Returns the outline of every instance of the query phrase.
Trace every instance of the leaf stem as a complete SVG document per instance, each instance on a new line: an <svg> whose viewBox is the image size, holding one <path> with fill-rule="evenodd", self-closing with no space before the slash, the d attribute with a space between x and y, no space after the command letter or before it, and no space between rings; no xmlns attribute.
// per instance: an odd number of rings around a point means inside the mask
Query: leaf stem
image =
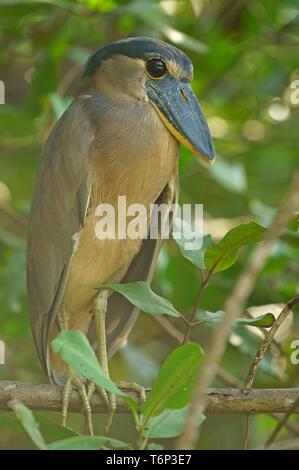
<svg viewBox="0 0 299 470"><path fill-rule="evenodd" d="M196 314L201 302L205 289L207 286L214 271L210 270L205 278L202 270L200 268L199 272L200 276L200 286L198 294L194 304L192 312L190 321L188 321L188 325L184 336L183 343L184 344L189 341L191 333L193 327L203 322L202 320L198 321L194 321L195 319Z"/></svg>

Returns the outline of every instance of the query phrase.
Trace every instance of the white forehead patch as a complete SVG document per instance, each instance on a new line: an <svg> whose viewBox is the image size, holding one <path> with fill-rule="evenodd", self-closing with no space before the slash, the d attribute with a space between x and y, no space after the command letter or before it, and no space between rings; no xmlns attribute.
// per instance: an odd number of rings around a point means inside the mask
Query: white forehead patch
<svg viewBox="0 0 299 470"><path fill-rule="evenodd" d="M169 60L167 60L167 65L169 73L175 77L180 80L186 75L180 65L175 61L171 59ZM192 79L193 72L192 70L190 79Z"/></svg>

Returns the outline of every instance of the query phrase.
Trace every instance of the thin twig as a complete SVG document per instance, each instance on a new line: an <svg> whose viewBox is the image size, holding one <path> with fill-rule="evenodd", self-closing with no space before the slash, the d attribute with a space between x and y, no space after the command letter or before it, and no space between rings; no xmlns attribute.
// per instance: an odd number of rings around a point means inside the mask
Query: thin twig
<svg viewBox="0 0 299 470"><path fill-rule="evenodd" d="M267 333L256 354L249 370L247 378L244 385L244 390L247 391L252 387L257 369L260 363L271 343L277 331L290 313L295 305L299 303L299 294L290 301L286 305L279 316L273 324L271 328Z"/></svg>
<svg viewBox="0 0 299 470"><path fill-rule="evenodd" d="M298 409L299 405L299 395L297 399L295 402L290 408L289 410L278 423L273 432L267 441L265 445L266 448L272 445L278 436L282 428L286 426L288 422L289 417Z"/></svg>
<svg viewBox="0 0 299 470"><path fill-rule="evenodd" d="M281 442L275 443L267 449L270 450L299 450L299 440L298 438L296 439L289 439Z"/></svg>
<svg viewBox="0 0 299 470"><path fill-rule="evenodd" d="M9 206L0 203L0 212L2 213L14 223L18 224L19 225L24 229L28 228L27 227L27 218L21 214L15 211L11 208Z"/></svg>
<svg viewBox="0 0 299 470"><path fill-rule="evenodd" d="M69 92L71 86L74 82L77 76L79 75L80 67L78 64L74 64L65 74L62 79L58 87L56 92L59 96L63 97L65 96L67 92Z"/></svg>
<svg viewBox="0 0 299 470"><path fill-rule="evenodd" d="M191 316L190 323L187 328L184 336L183 343L184 345L189 339L192 331L192 327L195 326L194 322L198 308L199 308L205 289L207 286L211 277L212 273L208 273L208 275L204 278L202 270L199 271L200 275L200 278L201 282L198 294L194 304Z"/></svg>
<svg viewBox="0 0 299 470"><path fill-rule="evenodd" d="M184 334L170 321L164 316L156 315L158 316L152 316L151 318L162 326L163 328L168 334L171 337L177 342L181 344L184 338Z"/></svg>

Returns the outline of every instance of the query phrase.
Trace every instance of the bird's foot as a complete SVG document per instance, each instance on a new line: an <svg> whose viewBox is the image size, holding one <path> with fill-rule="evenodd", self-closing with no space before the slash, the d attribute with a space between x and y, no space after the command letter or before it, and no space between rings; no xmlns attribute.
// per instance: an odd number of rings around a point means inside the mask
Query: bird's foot
<svg viewBox="0 0 299 470"><path fill-rule="evenodd" d="M74 389L78 391L82 402L84 417L85 415L85 428L88 434L94 435L92 420L92 414L89 396L88 395L88 390L86 386L86 379L76 372L73 369L69 368L69 377L63 388L62 405L62 425L66 428L67 422L69 401L71 393Z"/></svg>
<svg viewBox="0 0 299 470"><path fill-rule="evenodd" d="M109 432L116 410L117 412L117 403L115 394L108 392L102 388L97 386L93 383L89 383L87 390L88 403L90 402L96 390L100 395L103 402L106 406L108 412L108 416L107 420L105 424L105 433ZM146 393L145 388L141 386L136 383L123 381L118 381L120 382L116 382L117 387L124 391L134 392L139 395L139 403L143 403L146 399Z"/></svg>

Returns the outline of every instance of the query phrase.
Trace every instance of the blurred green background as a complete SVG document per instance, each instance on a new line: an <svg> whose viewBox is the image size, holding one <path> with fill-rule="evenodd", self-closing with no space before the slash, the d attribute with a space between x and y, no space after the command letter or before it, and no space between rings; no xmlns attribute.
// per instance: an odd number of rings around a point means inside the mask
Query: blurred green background
<svg viewBox="0 0 299 470"><path fill-rule="evenodd" d="M68 90L89 54L105 43L129 36L150 36L163 39L183 49L193 59L195 75L193 87L203 107L213 135L218 156L216 165L210 170L201 167L188 150L182 148L180 161L181 177L181 202L202 202L205 210L205 230L218 240L232 227L242 222L254 220L267 227L288 188L294 171L299 168L299 94L295 95L294 81L299 79L299 21L298 0L273 1L269 0L163 0L159 1L69 0L42 1L38 0L0 0L0 80L4 81L6 105L0 105L0 339L6 343L6 365L0 365L0 379L42 383L46 381L39 366L30 333L25 288L25 263L26 223L36 171L42 145L53 123L69 103ZM114 358L111 365L113 378L133 379L144 385L151 385L162 361L176 344L182 325L172 321L175 331L142 314L127 345ZM299 289L299 234L296 226L288 230L277 244L250 300L250 307L287 302ZM164 246L153 285L155 291L167 297L179 309L187 314L191 311L198 289L198 271L179 254L174 243L170 241ZM289 358L291 340L299 337L298 314L289 326L277 349L268 354L257 376L255 387L285 387L298 385L299 366L291 366ZM209 416L203 426L200 445L202 449L241 448L245 421L243 416L216 416ZM239 379L244 380L252 357L260 340L256 335L243 330L231 341L221 366ZM209 311L220 311L249 255L247 250L235 267L215 277L205 294L202 307ZM26 436L11 428L6 416L3 412L0 416L0 448L31 448L32 444ZM262 445L275 425L275 421L266 415L253 418L250 443L252 447ZM133 439L134 431L131 416L116 416L110 435L125 440ZM193 337L205 345L211 327L200 326ZM80 429L82 420L80 416L72 416L70 423ZM102 432L104 420L99 416L95 419L97 432ZM218 378L215 386L228 386ZM47 414L58 420L59 416Z"/></svg>

